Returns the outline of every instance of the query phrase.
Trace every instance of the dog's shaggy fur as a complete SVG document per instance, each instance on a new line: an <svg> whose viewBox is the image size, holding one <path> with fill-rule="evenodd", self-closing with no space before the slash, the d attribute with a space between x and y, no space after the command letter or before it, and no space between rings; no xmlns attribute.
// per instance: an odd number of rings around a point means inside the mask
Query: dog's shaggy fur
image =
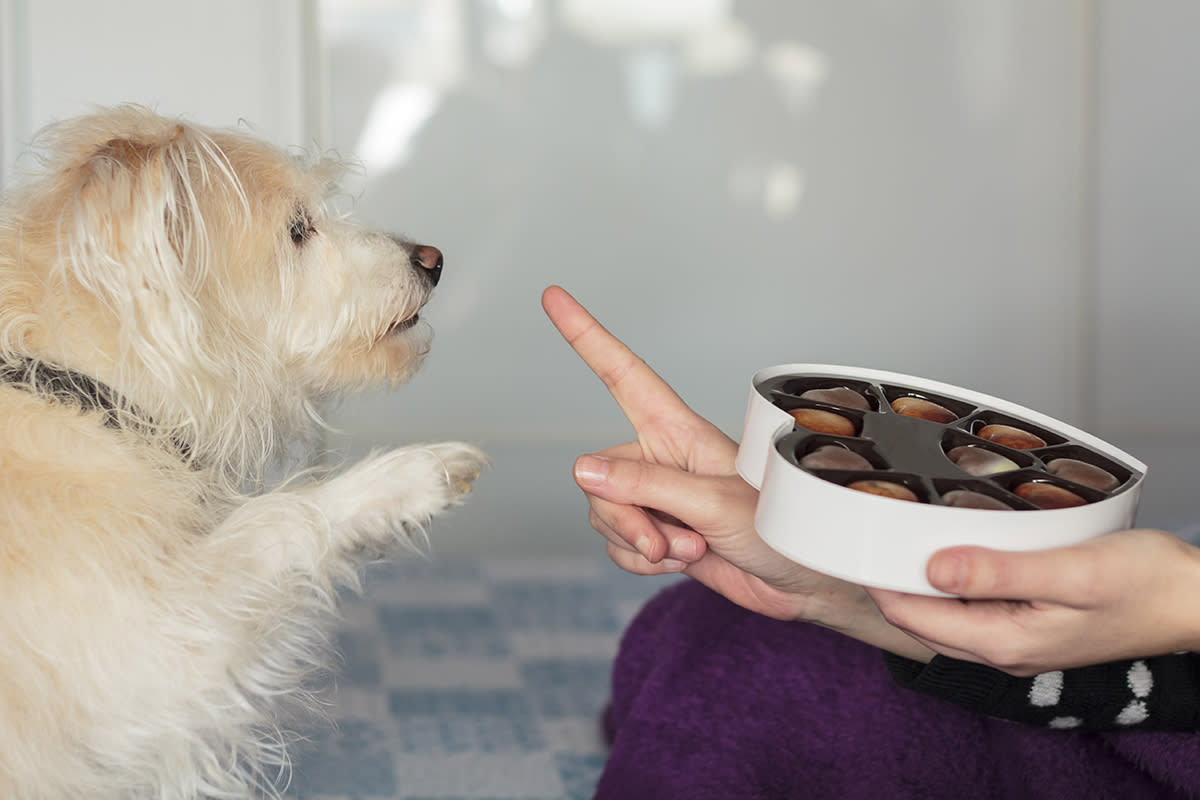
<svg viewBox="0 0 1200 800"><path fill-rule="evenodd" d="M315 407L326 396L411 376L428 348L428 332L417 316L441 271L440 252L359 228L326 212L324 202L337 164L305 163L241 132L209 130L136 107L120 107L54 125L40 136L36 169L6 197L0 213L0 492L0 797L10 800L242 797L273 794L286 776L282 707L305 698L311 677L325 665L325 638L339 585L354 585L357 560L411 546L431 516L459 499L486 462L480 451L459 442L380 452L326 480L299 478L267 491L260 480L285 443L320 424Z"/></svg>

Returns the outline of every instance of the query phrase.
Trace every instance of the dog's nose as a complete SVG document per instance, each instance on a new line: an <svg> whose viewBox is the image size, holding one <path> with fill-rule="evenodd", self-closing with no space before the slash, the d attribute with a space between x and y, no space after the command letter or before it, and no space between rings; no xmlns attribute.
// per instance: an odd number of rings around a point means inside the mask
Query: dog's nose
<svg viewBox="0 0 1200 800"><path fill-rule="evenodd" d="M412 260L419 266L425 270L432 284L436 286L438 284L443 267L443 254L438 248L426 245L416 245L412 252Z"/></svg>

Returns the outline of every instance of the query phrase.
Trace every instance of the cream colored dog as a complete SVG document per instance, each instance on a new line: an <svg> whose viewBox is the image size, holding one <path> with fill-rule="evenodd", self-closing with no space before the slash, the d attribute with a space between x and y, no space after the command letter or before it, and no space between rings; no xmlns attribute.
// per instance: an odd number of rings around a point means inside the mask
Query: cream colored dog
<svg viewBox="0 0 1200 800"><path fill-rule="evenodd" d="M377 454L326 480L298 478L276 490L261 490L261 477L286 442L319 424L314 404L326 396L411 376L428 348L427 327L417 319L442 271L441 252L355 227L323 209L334 165L308 166L243 133L207 130L135 107L122 107L53 126L41 136L39 168L6 197L0 216L0 797L9 800L240 797L274 794L286 775L285 713L290 705L311 706L310 680L325 664L325 636L339 585L353 585L359 558L413 546L430 517L459 499L486 462L480 451L459 442L410 447Z"/></svg>

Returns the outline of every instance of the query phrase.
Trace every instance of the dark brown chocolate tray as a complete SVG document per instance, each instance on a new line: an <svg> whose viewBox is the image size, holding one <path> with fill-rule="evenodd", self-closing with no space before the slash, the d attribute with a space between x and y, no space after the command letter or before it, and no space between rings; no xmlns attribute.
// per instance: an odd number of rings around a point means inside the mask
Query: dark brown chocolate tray
<svg viewBox="0 0 1200 800"><path fill-rule="evenodd" d="M776 450L791 464L825 480L845 486L861 481L884 481L908 488L919 502L935 505L953 505L945 500L948 494L962 489L995 499L1011 510L1040 510L1064 507L1041 499L1036 503L1017 495L1018 488L1037 483L1034 496L1069 497L1046 487L1057 487L1086 503L1095 503L1127 490L1141 477L1139 472L1054 428L947 394L937 394L918 387L854 379L836 375L777 375L758 384L758 391L778 408L788 413L809 409L835 414L854 426L849 434L810 429L800 424L774 442ZM1012 462L1011 468L975 475L957 465L947 454L959 447L974 447ZM1101 469L1115 480L1115 486L1100 487L1051 473L1049 465L1059 459L1070 459ZM830 444L865 457L871 468L848 469L805 465L804 460L816 450ZM1040 438L1045 444L1027 448L1011 447L979 436L988 425L1007 425ZM951 420L944 422L898 413L891 404L902 398L920 398L950 412ZM824 398L803 397L808 391L848 388L863 399L865 408L856 408Z"/></svg>

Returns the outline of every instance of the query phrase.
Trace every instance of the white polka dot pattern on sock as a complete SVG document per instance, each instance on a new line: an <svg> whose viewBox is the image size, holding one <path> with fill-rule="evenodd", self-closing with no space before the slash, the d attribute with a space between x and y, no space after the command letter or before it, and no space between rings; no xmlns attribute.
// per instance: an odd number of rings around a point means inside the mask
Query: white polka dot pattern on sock
<svg viewBox="0 0 1200 800"><path fill-rule="evenodd" d="M1115 721L1118 725L1125 726L1135 725L1144 721L1148 718L1149 712L1144 702L1135 700L1125 707L1117 716Z"/></svg>
<svg viewBox="0 0 1200 800"><path fill-rule="evenodd" d="M1060 700L1063 687L1063 671L1052 671L1035 676L1029 689L1029 702L1035 707L1046 707L1056 705Z"/></svg>
<svg viewBox="0 0 1200 800"><path fill-rule="evenodd" d="M1070 716L1064 717L1055 717L1049 721L1048 726L1053 729L1069 729L1081 726L1083 722L1082 718Z"/></svg>
<svg viewBox="0 0 1200 800"><path fill-rule="evenodd" d="M1133 697L1117 714L1114 721L1118 725L1124 727L1134 726L1146 721L1150 716L1148 699L1154 687L1154 675L1145 660L1134 660L1125 673L1125 682ZM1028 701L1032 707L1047 708L1059 705L1063 699L1065 676L1062 670L1043 673L1034 676L1028 689ZM1069 729L1084 726L1084 718L1063 714L1052 718L1046 723L1048 727L1056 729Z"/></svg>
<svg viewBox="0 0 1200 800"><path fill-rule="evenodd" d="M1117 716L1115 721L1118 725L1127 726L1138 724L1146 720L1149 716L1149 711L1144 699L1148 697L1154 685L1152 672L1144 661L1138 660L1133 662L1128 671L1126 679L1127 684L1135 697Z"/></svg>
<svg viewBox="0 0 1200 800"><path fill-rule="evenodd" d="M1145 661L1138 660L1133 662L1127 674L1127 683L1137 698L1146 698L1150 694L1154 683L1152 673Z"/></svg>

